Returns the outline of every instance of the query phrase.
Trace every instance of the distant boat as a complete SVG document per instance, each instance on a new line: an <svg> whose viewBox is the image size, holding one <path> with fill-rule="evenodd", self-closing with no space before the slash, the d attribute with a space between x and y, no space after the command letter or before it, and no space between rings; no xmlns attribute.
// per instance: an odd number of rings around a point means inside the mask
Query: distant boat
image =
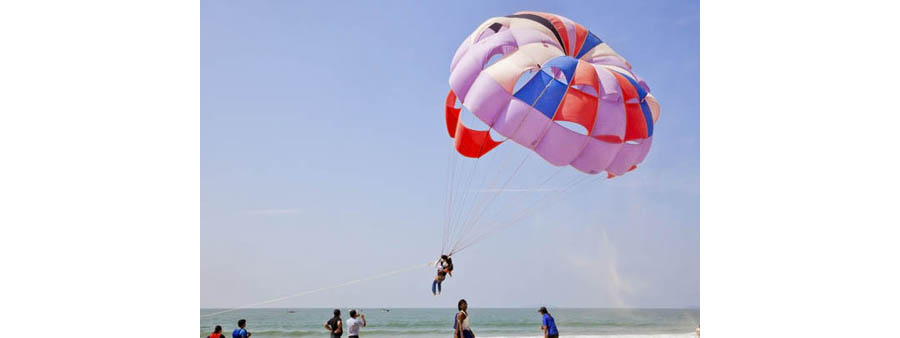
<svg viewBox="0 0 900 338"><path fill-rule="evenodd" d="M390 312L390 309L382 308L382 311L386 312Z"/></svg>
<svg viewBox="0 0 900 338"><path fill-rule="evenodd" d="M296 311L294 310L289 310L286 312L291 313L296 313Z"/></svg>

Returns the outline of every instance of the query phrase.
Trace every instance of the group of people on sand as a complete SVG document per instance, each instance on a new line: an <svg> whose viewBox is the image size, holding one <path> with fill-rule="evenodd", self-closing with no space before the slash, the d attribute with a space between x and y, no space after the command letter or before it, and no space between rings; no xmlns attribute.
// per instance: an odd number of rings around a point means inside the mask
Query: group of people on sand
<svg viewBox="0 0 900 338"><path fill-rule="evenodd" d="M328 331L331 338L341 338L346 327L348 338L359 338L361 328L367 325L365 315L355 310L349 310L350 318L346 320L346 326L341 317L341 310L333 309L333 317L322 325ZM453 338L474 338L475 336L470 324L470 316L468 312L468 305L466 299L460 299L458 303L458 312L455 314L453 327L454 329ZM542 322L541 327L545 338L559 338L559 333L554 319L544 306L537 311L542 314ZM241 318L238 322L238 327L232 333L232 338L249 338L252 334L246 330L246 320ZM226 338L222 331L222 327L218 324L212 332L206 338Z"/></svg>
<svg viewBox="0 0 900 338"><path fill-rule="evenodd" d="M334 316L324 324L324 328L328 330L331 338L340 338L343 334L344 328L346 327L348 332L348 338L359 338L360 327L366 327L366 322L365 315L354 310L350 310L349 314L351 318L347 320L346 326L344 325L340 316L342 312L338 309L333 309ZM238 322L238 328L232 332L232 338L249 338L252 334L246 330L246 319L240 319ZM207 338L227 338L222 332L221 325L216 325L213 332L208 335Z"/></svg>
<svg viewBox="0 0 900 338"><path fill-rule="evenodd" d="M248 338L252 334L245 329L246 325L246 319L240 319L237 323L238 327L232 333L232 338ZM222 332L222 328L220 325L216 325L213 332L208 335L207 338L225 338L225 336Z"/></svg>
<svg viewBox="0 0 900 338"><path fill-rule="evenodd" d="M331 338L341 338L346 327L349 338L359 338L360 329L367 325L365 315L355 310L349 310L350 317L345 325L341 317L341 309L333 309L333 317L322 325L329 333ZM454 317L454 338L474 338L475 336L470 324L470 317L468 313L468 305L465 299L460 299L458 303L458 311ZM432 285L432 293L436 296L441 293L441 285L447 276L452 276L453 266L452 260L446 253L435 263L438 267L437 274ZM542 316L541 328L545 338L558 338L559 334L555 321L545 307L541 307L538 311ZM233 331L232 338L248 338L251 334L245 329L246 319L240 319L238 323L238 328ZM221 326L216 325L214 332L206 338L224 338Z"/></svg>
<svg viewBox="0 0 900 338"><path fill-rule="evenodd" d="M461 299L458 303L458 311L454 319L454 333L453 338L474 338L475 336L470 324L470 316L467 311L468 305L465 299ZM542 306L538 311L542 316L542 322L541 329L543 332L545 338L559 338L559 332L556 326L555 321L546 308Z"/></svg>
<svg viewBox="0 0 900 338"><path fill-rule="evenodd" d="M347 324L345 326L340 316L341 312L338 308L333 311L334 316L323 325L329 332L331 338L341 338L344 328L348 327L348 338L359 338L360 328L366 326L365 316L355 310L350 310L349 314L351 318L347 320ZM454 331L453 338L474 338L475 336L470 324L470 317L468 313L468 305L466 299L460 299L458 303L458 312L455 314L453 327ZM542 314L542 323L541 328L544 333L544 338L559 338L559 333L554 319L544 306L537 311Z"/></svg>
<svg viewBox="0 0 900 338"><path fill-rule="evenodd" d="M359 338L360 328L367 326L366 322L365 315L354 310L350 310L349 314L351 318L347 320L347 324L348 338ZM328 330L331 338L339 338L343 335L344 325L340 316L342 312L338 309L334 309L333 315L335 315L324 324L324 328Z"/></svg>

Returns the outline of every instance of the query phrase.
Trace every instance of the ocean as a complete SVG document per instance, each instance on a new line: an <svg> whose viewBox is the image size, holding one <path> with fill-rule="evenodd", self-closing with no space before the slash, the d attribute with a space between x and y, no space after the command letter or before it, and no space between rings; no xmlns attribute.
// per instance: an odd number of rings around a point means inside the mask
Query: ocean
<svg viewBox="0 0 900 338"><path fill-rule="evenodd" d="M549 308L551 315L555 318L561 337L632 337L637 338L666 337L694 337L699 317L699 309L599 309ZM332 315L332 309L285 309L242 309L212 316L200 317L200 337L206 337L216 325L221 325L227 338L240 318L247 319L247 328L254 338L271 337L328 337L323 325ZM395 309L364 309L360 311L366 315L367 326L361 329L360 337L452 337L455 308L431 309L399 308ZM469 312L472 329L477 337L544 337L540 328L541 317L536 308L520 309L470 308ZM200 309L200 315L215 313L225 309ZM346 321L349 309L342 309L342 318Z"/></svg>

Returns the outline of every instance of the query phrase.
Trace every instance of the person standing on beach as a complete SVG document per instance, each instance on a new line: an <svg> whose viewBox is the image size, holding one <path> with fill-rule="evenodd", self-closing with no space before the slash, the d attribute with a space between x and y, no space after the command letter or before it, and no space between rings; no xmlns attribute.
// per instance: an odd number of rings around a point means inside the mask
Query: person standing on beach
<svg viewBox="0 0 900 338"><path fill-rule="evenodd" d="M246 319L240 319L238 322L238 329L233 330L232 337L235 338L247 338L251 336L251 333L249 332L245 329L246 323Z"/></svg>
<svg viewBox="0 0 900 338"><path fill-rule="evenodd" d="M542 306L538 311L538 312L542 314L542 324L541 328L544 332L544 338L558 338L559 334L558 330L556 326L554 318L550 315L546 308Z"/></svg>
<svg viewBox="0 0 900 338"><path fill-rule="evenodd" d="M340 338L343 332L342 321L340 317L340 310L336 308L333 312L334 316L324 324L324 327L329 330L331 338Z"/></svg>
<svg viewBox="0 0 900 338"><path fill-rule="evenodd" d="M359 338L360 327L365 327L366 325L365 315L360 313L358 316L356 310L350 310L349 314L351 318L347 320L348 324L348 338Z"/></svg>
<svg viewBox="0 0 900 338"><path fill-rule="evenodd" d="M213 332L209 335L208 334L207 338L225 338L223 334L222 333L222 328L220 325L216 325Z"/></svg>
<svg viewBox="0 0 900 338"><path fill-rule="evenodd" d="M467 313L467 303L465 299L461 299L458 303L458 312L455 317L454 330L455 328L454 338L476 338L470 326L469 316Z"/></svg>

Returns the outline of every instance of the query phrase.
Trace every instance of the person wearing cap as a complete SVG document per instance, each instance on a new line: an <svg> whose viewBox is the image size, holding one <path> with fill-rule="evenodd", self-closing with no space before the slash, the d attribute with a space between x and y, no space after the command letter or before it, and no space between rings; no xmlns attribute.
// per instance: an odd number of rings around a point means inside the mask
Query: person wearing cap
<svg viewBox="0 0 900 338"><path fill-rule="evenodd" d="M537 311L542 314L542 324L541 328L544 332L544 338L559 338L559 333L555 323L554 319L547 310L546 307L542 307Z"/></svg>
<svg viewBox="0 0 900 338"><path fill-rule="evenodd" d="M365 315L360 313L357 316L357 312L354 308L348 312L351 318L347 320L348 330L348 338L359 338L360 327L366 327Z"/></svg>
<svg viewBox="0 0 900 338"><path fill-rule="evenodd" d="M340 338L343 332L342 321L340 317L340 310L335 308L333 312L334 316L325 323L324 327L329 330L331 338Z"/></svg>

